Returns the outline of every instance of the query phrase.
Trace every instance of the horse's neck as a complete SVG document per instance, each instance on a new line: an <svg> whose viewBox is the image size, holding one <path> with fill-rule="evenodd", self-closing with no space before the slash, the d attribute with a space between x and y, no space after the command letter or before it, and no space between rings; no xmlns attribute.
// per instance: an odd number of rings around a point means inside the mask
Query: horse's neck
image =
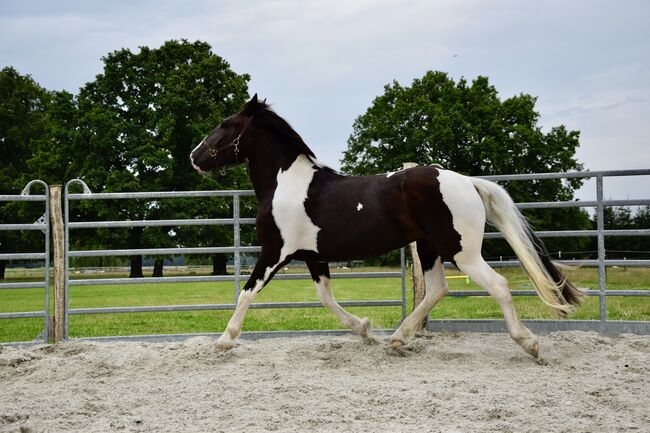
<svg viewBox="0 0 650 433"><path fill-rule="evenodd" d="M286 155L284 154L279 156L263 155L259 157L249 159L249 171L251 180L259 203L267 198L271 200L277 185L277 177L280 171L286 171L300 158L308 159L303 155Z"/></svg>

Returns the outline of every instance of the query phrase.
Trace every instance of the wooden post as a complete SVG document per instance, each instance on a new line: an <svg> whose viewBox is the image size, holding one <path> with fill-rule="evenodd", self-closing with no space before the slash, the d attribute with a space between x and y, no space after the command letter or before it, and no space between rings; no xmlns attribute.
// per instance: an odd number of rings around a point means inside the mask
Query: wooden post
<svg viewBox="0 0 650 433"><path fill-rule="evenodd" d="M62 185L52 185L50 188L50 204L51 226L53 237L53 241L54 297L54 338L55 342L63 340L65 331L65 298L64 275L65 270L64 255L64 227L61 203L61 197Z"/></svg>
<svg viewBox="0 0 650 433"><path fill-rule="evenodd" d="M424 276L422 271L422 267L417 250L416 241L409 244L412 260L413 290L413 308L420 304L424 298L425 294L425 289ZM420 330L425 329L427 318L425 317L421 323L417 324L416 330ZM417 164L415 163L408 162L403 164L403 168L405 169L417 166Z"/></svg>

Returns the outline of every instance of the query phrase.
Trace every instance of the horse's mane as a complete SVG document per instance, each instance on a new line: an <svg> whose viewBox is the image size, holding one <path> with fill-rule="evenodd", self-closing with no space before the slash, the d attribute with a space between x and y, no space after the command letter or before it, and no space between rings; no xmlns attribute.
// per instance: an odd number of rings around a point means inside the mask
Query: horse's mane
<svg viewBox="0 0 650 433"><path fill-rule="evenodd" d="M316 159L316 156L299 135L290 125L290 124L274 112L270 106L264 101L257 103L255 114L257 121L264 128L274 131L283 141L287 145L298 154L305 154L313 164L323 170L334 173L338 173L337 171L325 165Z"/></svg>
<svg viewBox="0 0 650 433"><path fill-rule="evenodd" d="M315 155L311 149L306 144L297 132L282 118L271 109L270 105L265 102L258 102L258 106L256 112L256 119L264 127L272 130L278 134L283 140L288 145L299 154L304 154L311 158L315 159Z"/></svg>

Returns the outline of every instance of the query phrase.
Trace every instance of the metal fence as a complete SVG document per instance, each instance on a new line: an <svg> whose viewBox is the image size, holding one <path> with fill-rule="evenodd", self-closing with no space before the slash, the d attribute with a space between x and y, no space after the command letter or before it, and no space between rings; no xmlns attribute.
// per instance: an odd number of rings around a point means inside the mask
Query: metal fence
<svg viewBox="0 0 650 433"><path fill-rule="evenodd" d="M22 224L16 223L0 224L0 231L29 231L38 230L43 231L45 247L43 252L15 253L0 253L0 260L6 261L15 260L25 261L30 260L44 261L42 280L34 282L0 283L0 290L11 289L44 289L43 309L39 311L19 312L10 312L0 313L0 319L36 318L40 317L44 319L43 332L38 338L47 344L50 330L49 313L50 264L49 245L50 234L49 191L47 184L39 180L35 180L28 183L20 195L0 195L0 202L43 202L44 213L34 224ZM31 195L31 189L33 185L43 185L45 192L40 195Z"/></svg>
<svg viewBox="0 0 650 433"><path fill-rule="evenodd" d="M69 338L69 315L211 310L231 310L235 308L243 277L241 262L241 254L260 252L260 246L241 246L241 226L255 223L254 218L240 218L241 198L255 195L252 191L237 190L231 191L137 192L125 193L93 193L81 180L75 179L66 184L63 198L64 212L64 288L65 292L64 325L64 337ZM598 266L599 286L586 291L589 296L598 296L600 305L600 320L577 320L559 321L547 320L523 321L536 332L570 329L599 331L605 333L629 332L650 334L650 321L613 321L607 319L607 298L613 296L636 296L648 298L650 290L607 290L605 272L606 266L650 266L650 260L611 260L606 258L605 238L609 236L650 236L650 228L634 230L606 230L604 226L604 209L608 206L637 206L650 205L649 199L604 200L603 178L627 176L649 176L650 170L606 171L489 176L484 178L500 182L553 179L596 178L596 200L589 201L542 202L518 203L520 209L549 209L575 207L594 207L597 223L596 230L541 231L536 233L540 238L557 237L597 237L599 257L595 260L576 260L567 263L574 265ZM233 303L221 304L177 305L95 308L70 308L70 286L189 282L218 282L233 281ZM181 254L185 255L223 253L233 254L234 274L218 276L181 276L158 278L122 278L70 279L70 258L145 255L153 256ZM176 226L229 225L233 230L233 246L91 250L70 250L71 231L92 228L122 228ZM232 218L100 221L70 221L70 203L92 200L156 200L178 198L202 198L224 197L232 199ZM46 186L42 181L33 181L17 196L0 196L0 201L45 201L44 217L34 224L0 224L0 230L43 230L45 237L45 252L0 254L0 260L45 260L45 270L42 282L17 283L1 283L0 289L45 288L44 307L42 311L7 313L0 313L0 319L31 317L44 317L45 342L50 325L48 321L49 277L49 194L29 195L30 187L36 183ZM343 307L376 306L401 306L402 320L406 313L406 276L405 251L401 249L401 268L399 272L357 272L333 273L332 278L401 278L401 299L340 302ZM504 320L430 320L427 326L428 330L472 331L505 331ZM319 302L275 302L253 304L250 308L303 308L322 307ZM451 297L488 296L487 292L479 290L449 292ZM187 334L158 336L112 337L106 338L169 339L186 338ZM310 279L309 274L281 274L274 277L279 280L298 279ZM490 261L493 267L518 266L518 261ZM513 296L536 296L535 290L512 290ZM69 189L75 183L83 188L83 193L70 193ZM500 238L500 233L486 233L486 238ZM250 333L256 338L261 338L271 333ZM291 330L277 335L295 335ZM313 331L317 333L328 332L339 333L343 331Z"/></svg>
<svg viewBox="0 0 650 433"><path fill-rule="evenodd" d="M561 262L569 265L598 266L598 288L585 291L590 296L599 296L599 321L579 320L532 320L524 321L533 331L545 333L557 330L594 330L604 333L622 333L626 332L650 334L650 321L613 321L607 319L607 297L616 296L644 296L650 303L650 290L606 290L606 266L646 267L650 266L650 260L611 260L606 258L605 238L613 236L650 236L650 228L618 230L606 230L604 226L604 207L621 206L643 206L650 205L650 199L604 200L604 178L650 175L650 169L639 170L618 170L583 172L531 174L486 176L482 178L501 183L506 182L557 179L596 179L596 200L584 201L540 202L517 203L518 209L595 208L597 226L596 230L536 231L539 238L562 237L597 237L598 255L597 260L576 260ZM427 329L434 330L500 332L506 330L504 322L500 320L436 320L428 322ZM460 291L448 293L451 296L489 296L485 291ZM492 267L512 267L519 266L519 261L487 261ZM536 290L514 290L510 292L515 296L537 296ZM486 233L484 238L502 238L501 233Z"/></svg>
<svg viewBox="0 0 650 433"><path fill-rule="evenodd" d="M248 277L241 271L241 253L257 253L261 251L260 246L242 246L240 240L241 225L254 224L255 218L240 218L240 197L254 196L254 191L245 190L213 191L148 192L102 193L92 193L83 181L76 179L66 183L64 197L65 259L65 338L69 339L69 315L121 313L186 311L215 310L234 310L239 294L242 278ZM98 308L69 308L70 286L188 282L216 282L219 281L233 281L233 303L223 304L174 305ZM158 278L149 277L143 278L69 279L69 258L146 255L203 254L222 253L232 254L234 259L234 275L210 276L182 276ZM217 247L193 247L98 250L70 250L70 231L75 229L151 227L155 226L176 227L191 225L232 225L234 245ZM151 200L181 198L207 198L209 197L232 197L232 218L208 219L183 219L124 221L70 221L70 201L99 200ZM338 302L345 307L401 306L402 320L406 314L406 281L405 252L401 249L401 270L397 272L359 272L331 273L333 279L372 278L401 278L401 299L383 300L349 301ZM287 308L322 308L321 302L273 302L271 303L253 303L250 308L256 309ZM310 274L280 274L273 277L278 280L312 279ZM81 185L84 193L70 194L69 187L75 183ZM183 336L166 335L167 340ZM144 339L157 336L138 336Z"/></svg>

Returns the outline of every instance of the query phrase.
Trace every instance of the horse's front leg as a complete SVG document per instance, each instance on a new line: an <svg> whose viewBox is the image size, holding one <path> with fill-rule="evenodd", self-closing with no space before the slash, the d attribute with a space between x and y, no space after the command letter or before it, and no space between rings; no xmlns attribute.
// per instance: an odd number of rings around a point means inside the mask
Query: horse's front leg
<svg viewBox="0 0 650 433"><path fill-rule="evenodd" d="M266 285L280 267L287 262L281 262L273 263L262 253L256 264L252 273L239 295L235 310L225 330L219 338L217 342L217 347L222 350L229 350L235 346L235 339L240 335L243 323L247 310L256 297L257 293Z"/></svg>

